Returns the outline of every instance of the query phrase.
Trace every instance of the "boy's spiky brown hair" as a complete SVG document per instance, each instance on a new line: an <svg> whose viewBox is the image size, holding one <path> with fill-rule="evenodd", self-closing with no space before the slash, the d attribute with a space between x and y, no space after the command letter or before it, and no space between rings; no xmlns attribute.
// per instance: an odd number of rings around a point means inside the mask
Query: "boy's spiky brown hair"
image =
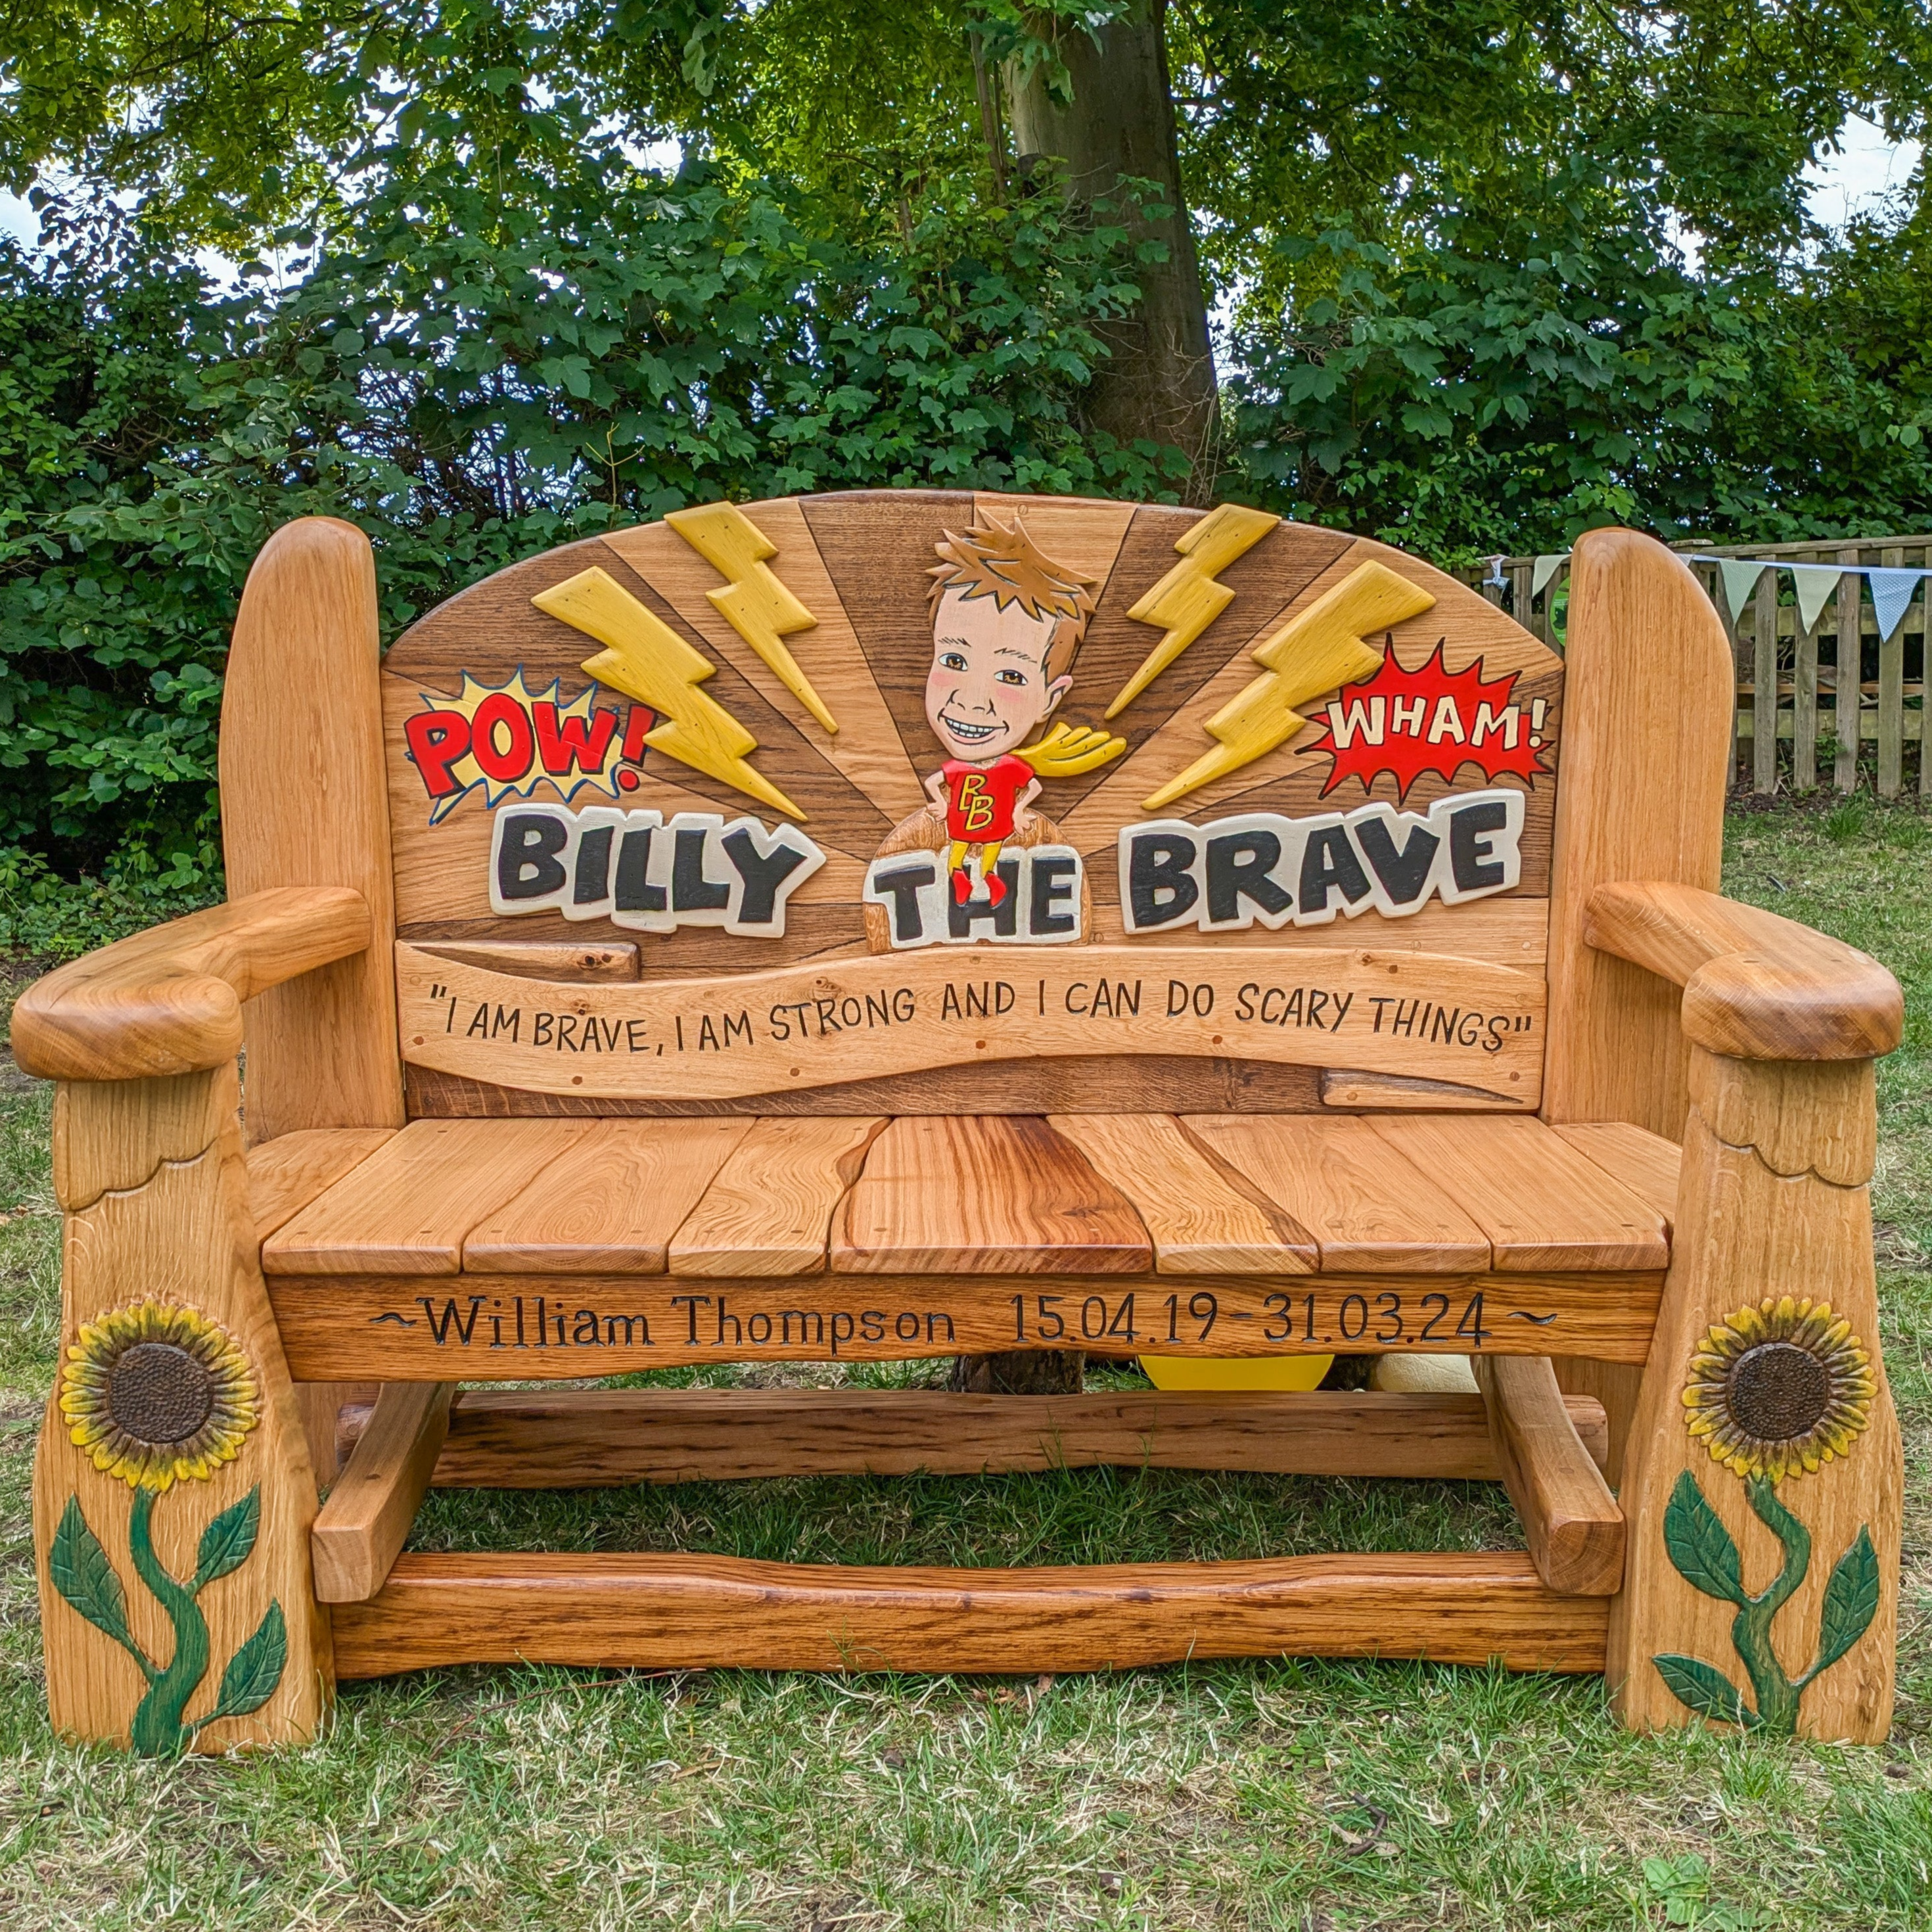
<svg viewBox="0 0 1932 1932"><path fill-rule="evenodd" d="M1096 605L1093 580L1049 559L1033 543L1016 515L1010 528L992 518L970 525L963 536L948 530L934 548L942 562L932 568L928 602L935 609L948 589L962 588L966 597L992 595L1000 609L1016 602L1029 618L1048 617L1057 620L1042 662L1048 681L1068 674Z"/></svg>

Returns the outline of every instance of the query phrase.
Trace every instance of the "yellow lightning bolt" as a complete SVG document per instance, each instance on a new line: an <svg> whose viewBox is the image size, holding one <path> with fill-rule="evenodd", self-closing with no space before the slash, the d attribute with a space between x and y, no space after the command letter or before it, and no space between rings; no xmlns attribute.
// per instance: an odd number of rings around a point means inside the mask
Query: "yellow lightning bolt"
<svg viewBox="0 0 1932 1932"><path fill-rule="evenodd" d="M1165 626L1163 636L1106 709L1106 718L1114 718L1201 635L1235 595L1231 589L1214 580L1219 572L1238 559L1282 520L1276 516L1237 505L1223 504L1195 524L1174 544L1185 560L1169 571L1131 608L1127 615L1134 621Z"/></svg>
<svg viewBox="0 0 1932 1932"><path fill-rule="evenodd" d="M664 520L730 582L706 592L708 599L830 734L838 731L835 719L781 638L785 634L815 627L818 620L762 561L776 554L776 547L734 505L722 502L669 514Z"/></svg>
<svg viewBox="0 0 1932 1932"><path fill-rule="evenodd" d="M582 666L589 676L650 706L665 720L646 735L644 743L802 821L806 814L746 760L758 742L729 711L698 688L716 669L600 568L593 567L535 596L532 604L608 646Z"/></svg>
<svg viewBox="0 0 1932 1932"><path fill-rule="evenodd" d="M1246 765L1285 742L1306 722L1293 707L1327 691L1370 675L1382 662L1381 654L1363 641L1363 634L1381 630L1426 610L1436 602L1432 595L1378 562L1366 562L1254 650L1251 655L1265 670L1206 722L1205 729L1220 744L1143 801L1145 809L1154 810Z"/></svg>

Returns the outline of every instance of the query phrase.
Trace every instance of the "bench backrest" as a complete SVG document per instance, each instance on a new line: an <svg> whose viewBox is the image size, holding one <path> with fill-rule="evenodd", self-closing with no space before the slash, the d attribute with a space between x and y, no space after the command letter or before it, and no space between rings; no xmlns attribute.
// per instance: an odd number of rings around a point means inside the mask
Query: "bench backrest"
<svg viewBox="0 0 1932 1932"><path fill-rule="evenodd" d="M400 1066L410 1113L1270 1110L1399 1106L1533 1111L1546 1102L1553 968L1580 912L1552 938L1551 894L1576 722L1563 659L1468 586L1385 545L1255 512L922 490L865 493L701 508L532 558L450 599L403 634L380 667L380 800L350 778L356 821L380 811L391 848ZM1603 835L1676 854L1646 871L1712 884L1721 771L1707 638L1655 714L1679 718L1653 770L1603 774L1659 628L1654 611L1596 700L1588 816L1635 813L1643 826ZM251 622L244 607L224 719L224 788L262 795L263 757L228 741L290 731L291 622ZM240 861L237 886L284 882L294 836ZM1578 880L1630 875L1631 854L1578 850ZM1636 562L1672 596L1682 568L1648 544ZM1580 557L1570 629L1592 593ZM311 816L308 837L331 848L340 829ZM310 730L356 733L340 708Z"/></svg>

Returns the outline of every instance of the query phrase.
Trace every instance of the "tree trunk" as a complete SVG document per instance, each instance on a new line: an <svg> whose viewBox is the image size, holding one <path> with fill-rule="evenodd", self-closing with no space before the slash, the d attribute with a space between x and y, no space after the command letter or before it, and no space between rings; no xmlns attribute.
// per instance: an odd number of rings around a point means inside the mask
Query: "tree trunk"
<svg viewBox="0 0 1932 1932"><path fill-rule="evenodd" d="M1031 1350L955 1358L950 1386L956 1391L983 1394L1040 1395L1081 1394L1084 1384L1084 1352L1079 1351Z"/></svg>
<svg viewBox="0 0 1932 1932"><path fill-rule="evenodd" d="M1022 177L1043 157L1064 163L1070 196L1083 203L1112 192L1124 175L1155 181L1172 212L1166 219L1133 223L1136 240L1156 239L1167 244L1167 261L1141 264L1136 274L1143 297L1136 312L1097 331L1112 351L1087 391L1088 424L1126 443L1144 438L1183 449L1190 459L1188 500L1206 502L1217 470L1216 381L1198 260L1181 191L1164 29L1165 0L1139 0L1125 16L1092 34L1069 22L1038 23L1054 36L1072 86L1070 105L1052 100L1040 67L1024 81L1009 69L1010 112Z"/></svg>

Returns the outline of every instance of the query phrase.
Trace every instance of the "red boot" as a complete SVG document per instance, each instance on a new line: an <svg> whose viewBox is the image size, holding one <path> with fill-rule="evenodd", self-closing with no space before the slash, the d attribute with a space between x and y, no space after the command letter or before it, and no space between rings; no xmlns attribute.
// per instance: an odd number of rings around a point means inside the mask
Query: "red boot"
<svg viewBox="0 0 1932 1932"><path fill-rule="evenodd" d="M954 868L952 875L952 892L956 904L964 905L972 894L972 881L969 872L964 866Z"/></svg>

